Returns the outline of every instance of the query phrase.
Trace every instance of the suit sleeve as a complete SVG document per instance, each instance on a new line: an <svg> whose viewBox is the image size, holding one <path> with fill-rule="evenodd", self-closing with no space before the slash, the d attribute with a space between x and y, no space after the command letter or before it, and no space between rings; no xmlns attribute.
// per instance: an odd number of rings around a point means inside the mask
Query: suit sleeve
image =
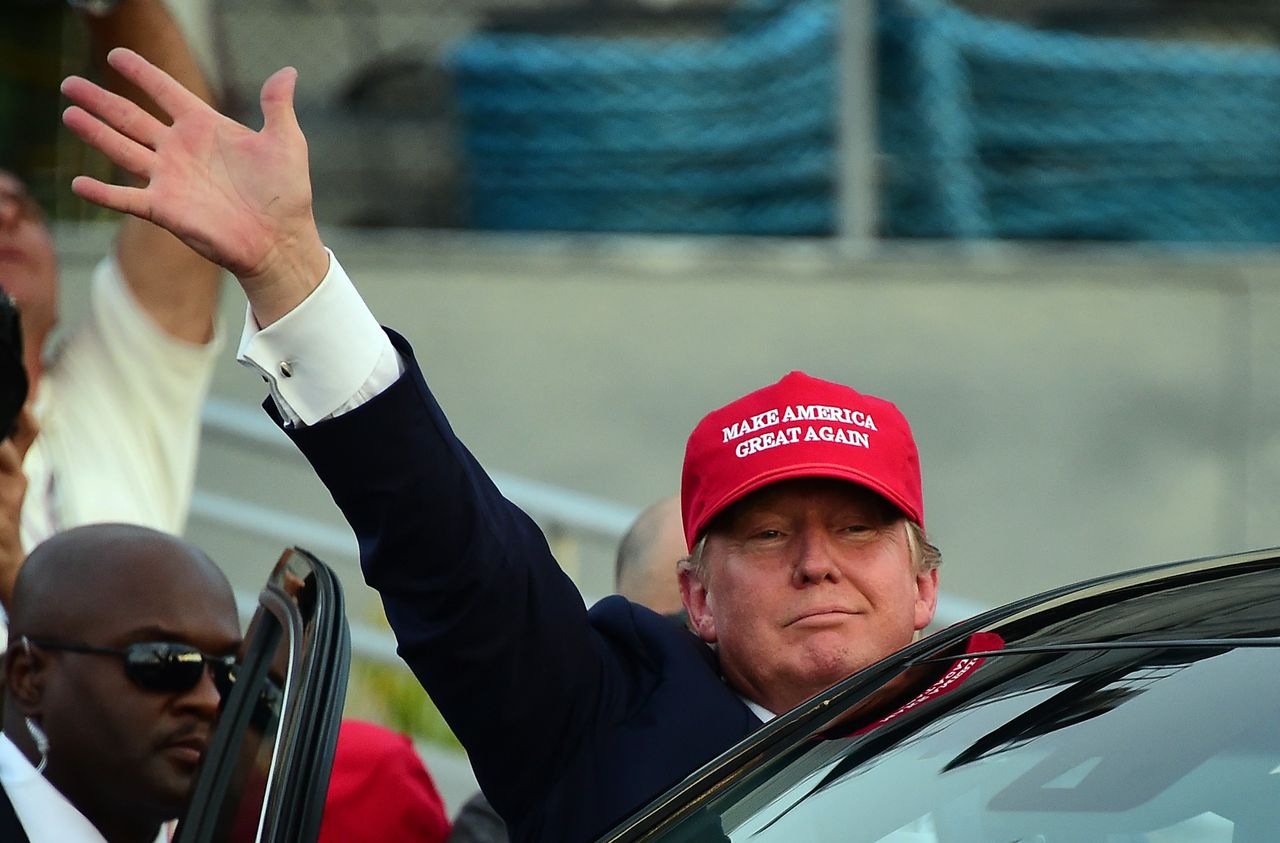
<svg viewBox="0 0 1280 843"><path fill-rule="evenodd" d="M610 708L625 704L624 673L590 624L579 592L557 564L537 524L503 496L453 432L425 382L405 340L391 334L407 371L390 388L351 412L311 427L288 430L318 473L356 533L365 579L380 593L401 654L466 747L480 783L496 807L505 814L527 809L554 780L558 761L575 752Z"/></svg>

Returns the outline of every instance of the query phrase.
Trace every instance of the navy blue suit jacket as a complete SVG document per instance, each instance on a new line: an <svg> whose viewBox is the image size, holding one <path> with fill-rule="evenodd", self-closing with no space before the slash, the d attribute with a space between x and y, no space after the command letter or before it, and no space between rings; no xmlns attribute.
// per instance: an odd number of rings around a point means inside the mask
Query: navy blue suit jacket
<svg viewBox="0 0 1280 843"><path fill-rule="evenodd" d="M480 465L453 434L402 338L391 336L408 369L393 386L357 410L311 427L288 431L333 495L357 535L365 580L380 593L401 653L466 748L481 788L508 824L513 841L591 841L662 791L760 726L760 721L720 677L714 653L693 634L620 597L605 598L587 612L578 591L556 563L540 530L524 512L501 496Z"/></svg>

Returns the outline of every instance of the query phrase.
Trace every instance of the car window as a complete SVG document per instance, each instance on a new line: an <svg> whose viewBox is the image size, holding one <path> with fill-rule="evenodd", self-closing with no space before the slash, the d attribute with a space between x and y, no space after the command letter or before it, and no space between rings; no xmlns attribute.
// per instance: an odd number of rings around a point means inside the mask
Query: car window
<svg viewBox="0 0 1280 843"><path fill-rule="evenodd" d="M693 810L646 839L655 841L785 843L804 841L915 843L1256 843L1276 840L1280 822L1280 707L1277 695L1280 648L1262 646L1238 648L1159 648L1009 655L984 662L963 695L940 702L937 711L845 737L809 738L726 786Z"/></svg>
<svg viewBox="0 0 1280 843"><path fill-rule="evenodd" d="M317 838L349 669L350 647L341 589L331 570L305 551L295 548L285 552L260 595L260 605L246 633L232 692L226 700L186 811L176 831L174 843L306 843Z"/></svg>

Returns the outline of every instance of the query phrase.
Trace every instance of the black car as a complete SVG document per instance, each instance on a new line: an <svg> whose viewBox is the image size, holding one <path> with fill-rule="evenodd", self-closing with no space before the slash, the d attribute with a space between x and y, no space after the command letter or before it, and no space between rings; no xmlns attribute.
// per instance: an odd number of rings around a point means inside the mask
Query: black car
<svg viewBox="0 0 1280 843"><path fill-rule="evenodd" d="M604 837L606 841L800 843L815 841L907 843L1273 843L1280 840L1280 550L1166 565L1098 579L1010 604L948 628L859 673L773 722L697 772Z"/></svg>

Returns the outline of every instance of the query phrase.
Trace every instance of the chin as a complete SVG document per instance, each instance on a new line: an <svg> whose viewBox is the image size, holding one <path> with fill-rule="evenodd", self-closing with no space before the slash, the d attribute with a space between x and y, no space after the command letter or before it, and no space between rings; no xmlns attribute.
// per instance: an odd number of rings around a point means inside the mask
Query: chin
<svg viewBox="0 0 1280 843"><path fill-rule="evenodd" d="M194 771L168 771L150 783L148 790L151 797L150 801L156 815L163 820L171 819L180 815L194 786L196 775Z"/></svg>
<svg viewBox="0 0 1280 843"><path fill-rule="evenodd" d="M845 653L815 653L809 661L805 674L811 685L815 687L820 685L824 690L874 662L856 655Z"/></svg>

